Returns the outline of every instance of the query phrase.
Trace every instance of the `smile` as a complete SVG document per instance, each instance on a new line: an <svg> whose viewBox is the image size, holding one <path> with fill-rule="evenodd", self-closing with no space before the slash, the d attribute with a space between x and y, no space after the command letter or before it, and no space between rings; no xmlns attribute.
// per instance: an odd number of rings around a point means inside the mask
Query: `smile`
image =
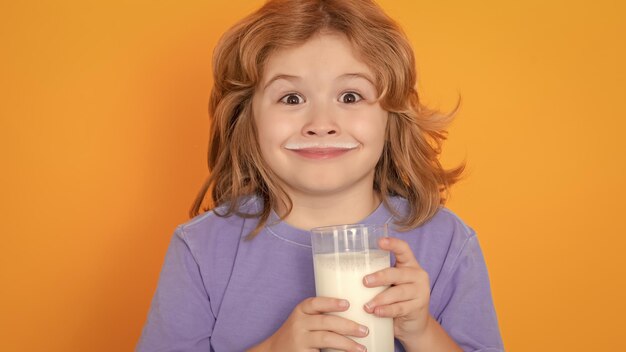
<svg viewBox="0 0 626 352"><path fill-rule="evenodd" d="M325 159L330 159L338 157L344 155L355 148L334 148L314 148L292 149L289 150L293 152L302 157L309 159L314 159L318 160Z"/></svg>
<svg viewBox="0 0 626 352"><path fill-rule="evenodd" d="M335 158L343 155L354 149L358 148L359 143L355 142L345 142L333 141L321 142L316 142L292 143L287 143L284 148L302 157L309 159L314 159L318 160Z"/></svg>

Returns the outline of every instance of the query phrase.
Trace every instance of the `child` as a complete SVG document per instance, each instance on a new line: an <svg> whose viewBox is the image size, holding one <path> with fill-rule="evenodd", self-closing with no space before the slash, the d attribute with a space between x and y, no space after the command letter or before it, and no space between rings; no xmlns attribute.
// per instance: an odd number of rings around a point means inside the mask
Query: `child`
<svg viewBox="0 0 626 352"><path fill-rule="evenodd" d="M347 310L350 303L339 297L315 297L309 228L350 223L390 224L390 239L378 242L380 247L393 253L393 267L364 277L363 284L369 287L392 285L359 310L394 320L395 351L503 351L483 256L474 232L443 206L448 188L457 181L464 167L444 171L437 158L449 119L421 106L415 89L416 77L413 52L398 26L371 0L271 0L259 10L244 19L223 36L214 53L214 86L209 106L212 119L209 167L211 172L191 211L195 218L177 228L168 250L157 289L137 351L312 351L324 348L361 352L364 348L349 337L367 336L367 326L325 313ZM206 197L214 208L198 216Z"/></svg>

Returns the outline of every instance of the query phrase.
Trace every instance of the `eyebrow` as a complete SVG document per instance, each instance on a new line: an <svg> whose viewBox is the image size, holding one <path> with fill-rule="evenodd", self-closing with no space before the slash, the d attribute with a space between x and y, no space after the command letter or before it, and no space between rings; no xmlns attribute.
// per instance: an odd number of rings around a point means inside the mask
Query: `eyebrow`
<svg viewBox="0 0 626 352"><path fill-rule="evenodd" d="M301 79L301 77L293 75L283 74L278 74L269 79L268 82L264 85L263 89L265 89L275 81L280 79L284 79L290 81L297 81ZM361 78L367 80L371 84L375 86L373 81L370 76L364 73L356 72L354 73L348 73L340 75L337 79Z"/></svg>
<svg viewBox="0 0 626 352"><path fill-rule="evenodd" d="M355 73L347 73L342 75L338 77L339 79L350 78L362 78L366 80L371 84L374 86L375 86L374 82L373 81L368 74L364 73L357 72Z"/></svg>
<svg viewBox="0 0 626 352"><path fill-rule="evenodd" d="M301 79L301 77L292 75L284 74L278 74L274 76L264 85L263 89L265 89L271 84L275 81L280 79L284 79L290 81L296 81Z"/></svg>

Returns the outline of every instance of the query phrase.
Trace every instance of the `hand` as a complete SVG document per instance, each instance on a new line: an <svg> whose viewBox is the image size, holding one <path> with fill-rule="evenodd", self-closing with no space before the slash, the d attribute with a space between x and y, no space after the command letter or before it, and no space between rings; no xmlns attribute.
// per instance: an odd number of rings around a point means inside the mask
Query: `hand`
<svg viewBox="0 0 626 352"><path fill-rule="evenodd" d="M306 299L296 306L288 318L283 324L273 335L256 347L248 351L317 351L322 348L330 348L345 351L364 352L366 348L346 336L362 337L367 336L368 332L367 328L347 319L332 315L326 315L322 313L340 312L348 309L349 303L345 300L323 297L314 297Z"/></svg>
<svg viewBox="0 0 626 352"><path fill-rule="evenodd" d="M426 330L430 318L429 311L430 287L428 274L421 267L415 258L408 244L404 241L396 238L389 237L379 239L379 248L395 253L396 261L395 267L384 269L372 274L365 276L363 282L366 287L391 286L368 302L364 308L367 312L382 317L392 317L394 321L394 336L403 342L420 337Z"/></svg>

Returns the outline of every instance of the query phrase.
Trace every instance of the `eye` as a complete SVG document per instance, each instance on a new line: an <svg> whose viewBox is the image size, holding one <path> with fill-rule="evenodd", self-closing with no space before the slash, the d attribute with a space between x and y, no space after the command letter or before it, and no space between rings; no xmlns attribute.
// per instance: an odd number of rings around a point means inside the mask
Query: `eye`
<svg viewBox="0 0 626 352"><path fill-rule="evenodd" d="M301 104L305 102L303 97L298 94L292 93L289 94L281 98L280 101L281 103L289 105L294 105Z"/></svg>
<svg viewBox="0 0 626 352"><path fill-rule="evenodd" d="M360 94L359 94L355 92L347 92L345 93L344 93L340 96L339 101L348 104L352 104L357 102L363 99Z"/></svg>

